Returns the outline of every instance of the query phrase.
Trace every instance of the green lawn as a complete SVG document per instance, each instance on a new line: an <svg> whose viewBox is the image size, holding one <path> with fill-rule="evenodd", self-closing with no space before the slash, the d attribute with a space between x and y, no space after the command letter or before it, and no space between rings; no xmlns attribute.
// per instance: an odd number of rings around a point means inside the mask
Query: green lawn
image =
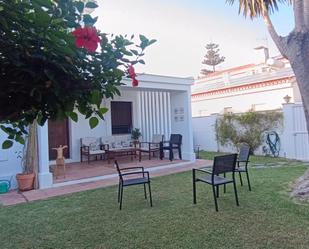
<svg viewBox="0 0 309 249"><path fill-rule="evenodd" d="M299 164L300 162L300 161L288 159L280 157L276 157L276 158L269 156L257 156L253 155L255 156L250 156L250 163L253 164L269 165L283 164ZM213 160L213 157L217 155L222 155L227 153L225 153L204 151L200 151L200 158L203 159Z"/></svg>
<svg viewBox="0 0 309 249"><path fill-rule="evenodd" d="M305 171L307 167L301 166L258 169L251 169L251 175L253 191L249 193L247 186L239 187L239 194L240 206L236 207L232 188L228 186L228 192L219 198L219 213L215 212L210 186L198 184L198 205L192 205L192 191L191 172L187 172L153 179L152 185L154 202L154 206L150 208L147 201L143 199L143 187L132 187L124 190L124 206L122 211L118 210L116 191L116 187L111 187L73 194L65 197L59 197L11 207L0 207L0 248L20 249L29 248L100 248L104 249L121 248L162 248L166 249L189 248L247 248L251 249L258 248L286 248L308 248L309 242L309 204L297 204L289 198L288 192L290 183Z"/></svg>

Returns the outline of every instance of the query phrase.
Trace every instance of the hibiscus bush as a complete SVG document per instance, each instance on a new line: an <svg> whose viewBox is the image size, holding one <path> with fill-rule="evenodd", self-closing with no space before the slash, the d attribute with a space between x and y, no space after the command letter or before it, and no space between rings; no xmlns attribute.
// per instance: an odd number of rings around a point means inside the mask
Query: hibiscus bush
<svg viewBox="0 0 309 249"><path fill-rule="evenodd" d="M146 47L155 42L139 34L140 43L136 44L132 41L133 37L108 34L98 30L94 26L97 18L90 15L87 10L96 8L97 4L91 1L55 0L0 0L0 61L1 65L0 80L0 128L8 134L8 139L2 145L3 149L12 146L14 140L24 144L23 138L27 131L26 127L36 121L42 126L48 118L52 120L67 118L77 121L76 109L88 119L91 128L96 126L107 110L101 103L103 98L112 98L120 93L118 88L121 84L122 78L126 76L131 77L134 87L138 84L133 66L137 63L145 63L141 58Z"/></svg>

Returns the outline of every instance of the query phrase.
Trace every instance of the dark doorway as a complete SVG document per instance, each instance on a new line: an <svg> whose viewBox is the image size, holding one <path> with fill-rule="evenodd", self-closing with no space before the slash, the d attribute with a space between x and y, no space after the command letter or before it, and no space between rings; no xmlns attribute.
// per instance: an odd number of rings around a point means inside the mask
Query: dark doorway
<svg viewBox="0 0 309 249"><path fill-rule="evenodd" d="M64 119L66 120L56 121L48 121L48 130L49 150L49 160L55 160L57 155L56 151L51 148L53 148L57 147L60 145L66 145L69 147L68 148L64 150L64 155L65 159L70 157L70 153L69 132L69 123L68 119Z"/></svg>

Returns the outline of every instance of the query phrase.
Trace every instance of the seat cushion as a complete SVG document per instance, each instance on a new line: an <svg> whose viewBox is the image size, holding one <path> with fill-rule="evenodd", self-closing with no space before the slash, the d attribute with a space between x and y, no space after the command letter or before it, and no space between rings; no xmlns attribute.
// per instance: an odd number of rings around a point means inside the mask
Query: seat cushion
<svg viewBox="0 0 309 249"><path fill-rule="evenodd" d="M135 185L140 184L148 183L149 181L147 177L141 177L139 178L135 178L123 180L123 186Z"/></svg>
<svg viewBox="0 0 309 249"><path fill-rule="evenodd" d="M219 185L233 182L232 180L222 177L218 176L214 176L214 183L213 183L215 185ZM197 177L196 179L197 181L201 181L209 184L212 184L212 178L212 176L206 176L204 177Z"/></svg>
<svg viewBox="0 0 309 249"><path fill-rule="evenodd" d="M103 154L106 152L103 150L90 150L89 153L90 155Z"/></svg>

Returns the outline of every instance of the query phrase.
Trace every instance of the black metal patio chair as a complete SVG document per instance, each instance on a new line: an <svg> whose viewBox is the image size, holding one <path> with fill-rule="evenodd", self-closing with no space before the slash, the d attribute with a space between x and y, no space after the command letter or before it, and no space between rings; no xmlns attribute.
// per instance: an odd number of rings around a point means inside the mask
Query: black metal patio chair
<svg viewBox="0 0 309 249"><path fill-rule="evenodd" d="M118 199L119 207L120 211L122 209L123 189L124 187L136 185L144 185L144 191L145 199L147 199L146 183L148 186L150 202L151 208L152 206L152 199L150 181L149 172L144 170L144 167L135 167L121 168L120 170L117 160L115 160L115 166L117 170L119 176L118 195ZM135 176L136 177L131 177L131 176Z"/></svg>
<svg viewBox="0 0 309 249"><path fill-rule="evenodd" d="M216 211L218 211L217 199L219 196L219 186L228 184L233 183L235 198L237 206L239 206L236 184L235 179L235 169L237 157L237 154L227 154L229 155L218 156L214 157L214 161L212 171L200 169L192 169L193 185L193 203L196 204L196 182L202 182L211 185L212 187L215 206ZM224 177L218 175L227 173L232 173L232 179ZM197 172L205 173L209 175L197 176Z"/></svg>
<svg viewBox="0 0 309 249"><path fill-rule="evenodd" d="M241 186L243 186L243 182L242 178L241 173L246 173L247 180L248 184L249 191L251 191L250 178L249 180L248 166L250 154L250 147L248 144L244 143L243 142L240 146L240 150L238 156L237 163L235 168L235 172L238 172L239 174Z"/></svg>
<svg viewBox="0 0 309 249"><path fill-rule="evenodd" d="M172 134L170 135L170 139L169 141L165 141L160 143L160 159L162 160L164 157L164 150L168 150L169 152L169 159L171 162L174 158L174 155L173 150L176 149L178 150L178 155L180 160L182 160L181 146L182 144L182 135L180 134Z"/></svg>

